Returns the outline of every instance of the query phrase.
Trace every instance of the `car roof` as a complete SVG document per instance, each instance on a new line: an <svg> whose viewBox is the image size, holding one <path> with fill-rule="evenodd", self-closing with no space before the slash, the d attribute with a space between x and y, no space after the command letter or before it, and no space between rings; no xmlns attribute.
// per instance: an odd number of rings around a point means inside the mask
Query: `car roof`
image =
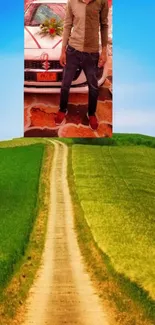
<svg viewBox="0 0 155 325"><path fill-rule="evenodd" d="M35 0L33 1L31 2L33 3L67 3L67 0Z"/></svg>

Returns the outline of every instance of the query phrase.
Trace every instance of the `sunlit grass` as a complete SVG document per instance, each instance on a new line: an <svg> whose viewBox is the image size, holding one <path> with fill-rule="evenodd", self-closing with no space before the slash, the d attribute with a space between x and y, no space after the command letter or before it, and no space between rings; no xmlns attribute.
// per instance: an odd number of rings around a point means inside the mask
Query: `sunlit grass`
<svg viewBox="0 0 155 325"><path fill-rule="evenodd" d="M114 268L117 272L126 276L148 292L151 298L155 299L155 269L154 265L155 255L155 151L153 148L134 146L119 147L113 146L92 146L72 145L72 158L75 186L86 219L92 232L94 238L98 245L109 257Z"/></svg>

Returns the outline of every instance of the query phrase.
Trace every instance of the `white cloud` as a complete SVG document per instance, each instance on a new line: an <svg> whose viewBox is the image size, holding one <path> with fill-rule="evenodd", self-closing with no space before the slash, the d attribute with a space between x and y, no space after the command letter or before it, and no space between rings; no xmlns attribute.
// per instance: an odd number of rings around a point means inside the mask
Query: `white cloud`
<svg viewBox="0 0 155 325"><path fill-rule="evenodd" d="M116 128L123 127L144 127L145 130L145 127L155 127L155 112L151 111L153 110L148 110L147 112L143 112L143 111L140 113L132 109L125 112L121 110L114 115L114 125Z"/></svg>
<svg viewBox="0 0 155 325"><path fill-rule="evenodd" d="M146 83L132 84L119 84L114 88L113 111L113 118L114 132L140 133L155 136L155 101L154 96L155 84L151 83Z"/></svg>
<svg viewBox="0 0 155 325"><path fill-rule="evenodd" d="M121 110L122 111L127 111L131 109L135 110L140 113L139 114L143 111L147 111L150 110L154 111L155 107L155 97L154 92L155 94L155 83L130 83L126 84L118 83L113 85L114 90L113 95L113 106L116 113Z"/></svg>

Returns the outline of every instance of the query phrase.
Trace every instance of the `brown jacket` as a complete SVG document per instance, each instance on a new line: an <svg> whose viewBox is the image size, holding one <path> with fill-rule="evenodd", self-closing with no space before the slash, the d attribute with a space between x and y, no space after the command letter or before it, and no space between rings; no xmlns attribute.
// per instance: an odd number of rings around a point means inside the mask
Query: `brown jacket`
<svg viewBox="0 0 155 325"><path fill-rule="evenodd" d="M80 51L87 52L99 52L99 32L101 37L101 43L102 47L106 46L108 41L108 0L90 0L88 4L87 4L81 0L68 0L66 8L66 13L64 23L63 36L62 45L65 46L68 44Z"/></svg>

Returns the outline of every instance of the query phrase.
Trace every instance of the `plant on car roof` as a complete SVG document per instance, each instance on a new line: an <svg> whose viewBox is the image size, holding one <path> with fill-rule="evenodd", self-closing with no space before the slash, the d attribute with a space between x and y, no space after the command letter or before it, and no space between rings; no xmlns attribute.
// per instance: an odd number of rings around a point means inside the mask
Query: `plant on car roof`
<svg viewBox="0 0 155 325"><path fill-rule="evenodd" d="M61 36L62 35L63 27L63 21L59 20L54 19L56 18L52 18L50 19L46 19L40 26L41 31L40 32L41 35L44 36L48 35L53 38L54 37L57 35Z"/></svg>

